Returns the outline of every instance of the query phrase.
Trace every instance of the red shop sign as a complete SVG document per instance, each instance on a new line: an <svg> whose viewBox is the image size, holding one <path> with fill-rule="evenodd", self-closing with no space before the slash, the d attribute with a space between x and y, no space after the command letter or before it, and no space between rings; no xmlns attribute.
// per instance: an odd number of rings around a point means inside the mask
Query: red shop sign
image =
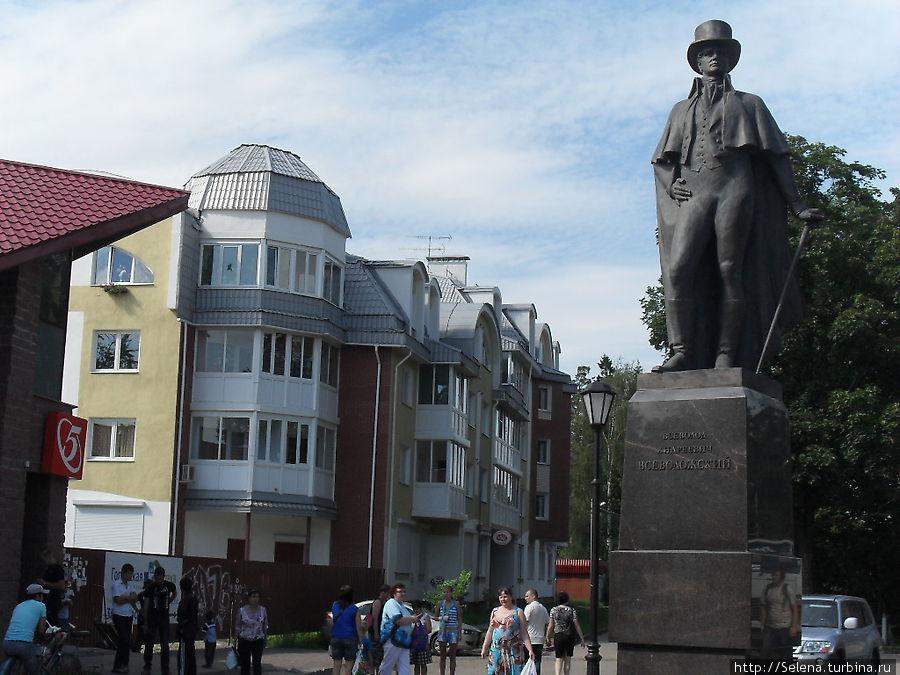
<svg viewBox="0 0 900 675"><path fill-rule="evenodd" d="M58 412L49 412L46 423L41 471L76 479L81 479L84 463L88 421L82 418Z"/></svg>

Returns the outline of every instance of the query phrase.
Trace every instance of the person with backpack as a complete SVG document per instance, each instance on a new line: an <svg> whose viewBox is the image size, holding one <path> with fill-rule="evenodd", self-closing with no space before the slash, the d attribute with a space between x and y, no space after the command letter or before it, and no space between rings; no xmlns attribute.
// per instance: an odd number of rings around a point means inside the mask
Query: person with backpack
<svg viewBox="0 0 900 675"><path fill-rule="evenodd" d="M412 637L412 627L421 619L421 614L415 614L403 604L407 588L401 583L395 583L391 588L391 597L385 602L382 612L382 620L380 630L380 641L384 648L384 655L379 672L390 674L396 666L399 675L409 675L409 653Z"/></svg>
<svg viewBox="0 0 900 675"><path fill-rule="evenodd" d="M344 585L339 588L338 598L332 605L332 628L330 644L330 651L333 662L333 675L340 675L343 668L343 675L350 675L360 644L361 636L366 632L357 607L353 602L353 591L350 585Z"/></svg>
<svg viewBox="0 0 900 675"><path fill-rule="evenodd" d="M418 610L420 619L413 625L410 649L410 664L414 666L414 675L427 675L427 664L432 662L430 643L430 635L432 631L432 625L430 617L426 612L427 606L425 602L418 602L413 605Z"/></svg>
<svg viewBox="0 0 900 675"><path fill-rule="evenodd" d="M550 610L550 620L547 626L547 639L553 638L555 654L555 675L569 675L571 667L571 660L576 642L584 646L585 640L576 612L569 604L569 595L565 592L560 592L557 597L558 605Z"/></svg>

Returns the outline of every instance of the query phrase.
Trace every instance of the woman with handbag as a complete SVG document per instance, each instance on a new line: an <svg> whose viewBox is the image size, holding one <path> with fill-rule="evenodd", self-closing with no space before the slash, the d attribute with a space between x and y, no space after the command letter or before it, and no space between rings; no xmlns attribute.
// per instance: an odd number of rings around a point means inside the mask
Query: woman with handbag
<svg viewBox="0 0 900 675"><path fill-rule="evenodd" d="M247 595L247 603L241 607L236 618L235 627L238 637L237 649L241 671L241 675L250 675L250 667L252 659L253 675L261 675L261 656L266 643L268 628L267 612L265 607L259 604L261 594L256 590L248 590Z"/></svg>
<svg viewBox="0 0 900 675"><path fill-rule="evenodd" d="M378 672L391 673L396 665L398 675L409 675L410 658L409 653L412 636L412 626L420 620L422 614L415 614L402 603L406 593L406 586L399 582L390 588L391 597L385 602L382 612L382 620L380 632L380 641L384 647L384 657Z"/></svg>
<svg viewBox="0 0 900 675"><path fill-rule="evenodd" d="M357 606L353 602L353 591L350 585L342 585L339 590L338 598L332 605L332 628L330 644L330 651L333 662L333 675L340 675L343 668L343 675L351 675L352 668L360 646L360 637L365 631Z"/></svg>
<svg viewBox="0 0 900 675"><path fill-rule="evenodd" d="M559 604L550 611L550 620L547 627L547 640L552 636L555 652L555 675L569 675L571 666L571 659L574 653L574 647L577 642L583 646L584 638L575 609L569 606L569 595L565 592L560 592L557 597Z"/></svg>
<svg viewBox="0 0 900 675"><path fill-rule="evenodd" d="M533 661L534 657L533 649L527 630L527 621L523 611L514 605L511 589L503 587L498 590L500 605L492 610L481 653L482 658L488 657L487 675L520 675L527 661L525 654Z"/></svg>

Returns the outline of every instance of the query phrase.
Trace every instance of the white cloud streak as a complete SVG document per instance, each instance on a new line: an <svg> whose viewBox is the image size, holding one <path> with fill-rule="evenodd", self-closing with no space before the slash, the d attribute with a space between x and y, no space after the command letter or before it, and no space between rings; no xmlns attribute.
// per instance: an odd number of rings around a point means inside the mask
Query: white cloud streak
<svg viewBox="0 0 900 675"><path fill-rule="evenodd" d="M900 164L898 118L900 6L893 0L718 3L713 10L705 3L539 1L377 2L169 0L123 3L112 0L57 1L40 3L0 2L6 20L0 32L0 81L5 102L0 117L4 157L55 166L101 169L139 179L176 185L242 142L262 142L297 152L341 197L355 236L348 249L366 257L410 257L414 234L454 234L449 252L472 255L472 268L517 301L533 299L563 347L564 366L592 363L604 352L652 365L636 300L658 275L654 241L655 211L649 159L672 103L686 95L692 76L684 55L695 25L711 17L729 20L744 51L734 76L735 87L763 95L784 130L848 149L848 157L887 169L886 186L896 184ZM613 282L614 294L586 294L580 281ZM587 296L604 298L596 308Z"/></svg>

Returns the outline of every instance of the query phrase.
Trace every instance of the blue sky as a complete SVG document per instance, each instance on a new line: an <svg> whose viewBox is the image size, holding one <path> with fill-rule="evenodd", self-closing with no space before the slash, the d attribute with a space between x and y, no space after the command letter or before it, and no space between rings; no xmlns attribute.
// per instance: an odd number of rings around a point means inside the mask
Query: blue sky
<svg viewBox="0 0 900 675"><path fill-rule="evenodd" d="M500 286L505 303L533 302L562 345L562 367L572 373L578 364L594 364L604 352L651 367L657 361L640 320L639 297L658 278L653 187L649 160L672 104L687 94L693 75L684 56L697 24L712 17L729 21L744 50L732 77L736 88L762 95L784 131L845 148L847 157L886 169L884 188L900 183L900 4L896 0L712 2L513 1L505 2L302 2L203 0L127 3L110 0L0 2L5 22L0 29L0 133L4 158L68 168L102 170L144 181L176 185L243 142L266 143L296 152L341 197L353 234L347 250L373 259L423 256L421 235L450 236L445 253L471 256L469 282Z"/></svg>

